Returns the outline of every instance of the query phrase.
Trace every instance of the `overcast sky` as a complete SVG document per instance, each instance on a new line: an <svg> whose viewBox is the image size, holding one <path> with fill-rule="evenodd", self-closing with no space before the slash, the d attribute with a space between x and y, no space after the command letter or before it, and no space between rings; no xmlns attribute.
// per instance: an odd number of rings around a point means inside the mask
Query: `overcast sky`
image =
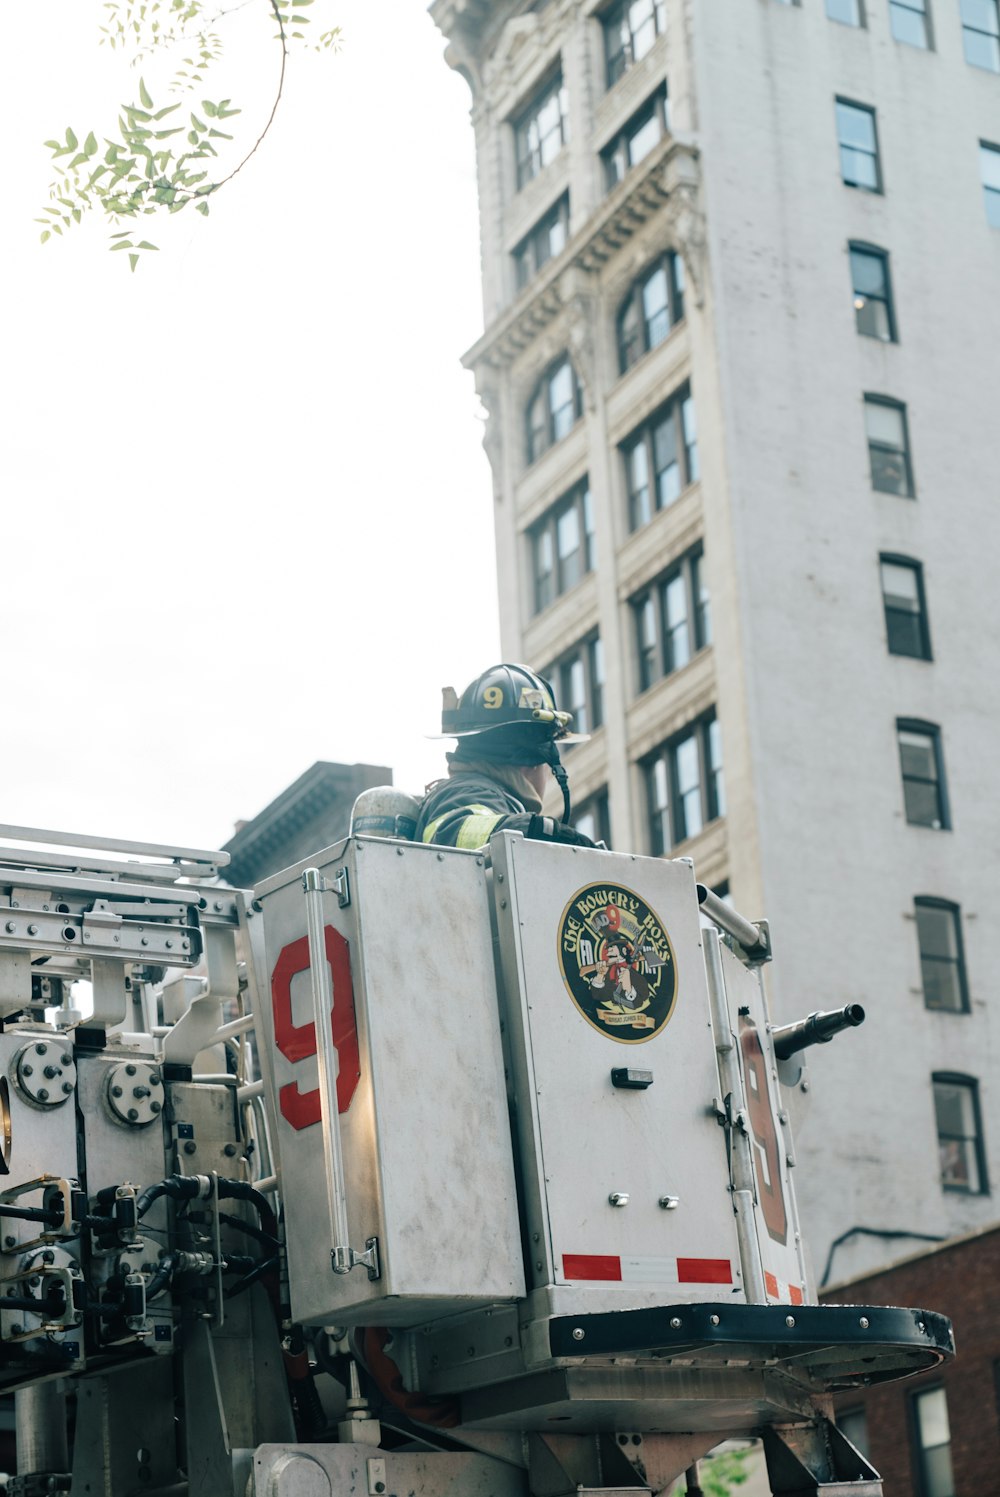
<svg viewBox="0 0 1000 1497"><path fill-rule="evenodd" d="M44 138L111 132L120 101L138 101L138 72L98 43L99 0L50 0L19 39L9 32L0 108L7 159L2 200L4 270L1 619L7 668L0 734L0 822L216 848L317 759L391 765L398 783L418 789L439 770L444 746L423 736L438 730L441 685L461 685L498 654L491 488L473 382L458 361L482 330L475 175L468 88L443 62L444 43L419 0L316 0L314 25L340 23L344 41L339 55L293 54L278 119L257 155L214 200L208 220L189 211L140 232L163 247L130 274L97 218L40 247L38 224L52 178ZM231 96L242 138L254 139L266 117L280 59L263 0L253 0L218 27L229 41L226 67L184 104ZM158 107L168 101L162 64L141 67Z"/></svg>

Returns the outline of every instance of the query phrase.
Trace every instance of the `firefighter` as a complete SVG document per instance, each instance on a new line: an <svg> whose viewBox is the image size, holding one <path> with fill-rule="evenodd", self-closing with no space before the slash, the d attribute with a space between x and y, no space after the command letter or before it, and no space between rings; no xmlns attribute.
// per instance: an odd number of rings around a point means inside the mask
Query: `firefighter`
<svg viewBox="0 0 1000 1497"><path fill-rule="evenodd" d="M531 838L582 846L595 845L571 825L571 806L567 776L559 755L558 744L584 741L570 732L571 714L557 710L551 684L524 665L503 663L488 668L465 688L460 698L450 686L443 691L442 736L457 738L457 747L447 755L448 776L431 784L422 803L414 840L467 849L482 847L498 829L516 830ZM541 815L542 799L550 773L556 777L563 795L563 820Z"/></svg>

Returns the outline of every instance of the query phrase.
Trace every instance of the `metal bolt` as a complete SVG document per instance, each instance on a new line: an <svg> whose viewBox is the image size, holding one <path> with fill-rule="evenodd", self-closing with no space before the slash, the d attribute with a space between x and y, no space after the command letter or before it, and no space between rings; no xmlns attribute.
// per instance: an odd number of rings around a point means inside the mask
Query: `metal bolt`
<svg viewBox="0 0 1000 1497"><path fill-rule="evenodd" d="M135 1108L129 1108L127 1112L127 1116L130 1121L136 1121L139 1117L139 1111Z"/></svg>
<svg viewBox="0 0 1000 1497"><path fill-rule="evenodd" d="M62 1090L65 1095L71 1094L73 1090L73 1085L68 1081L64 1081L62 1084Z"/></svg>
<svg viewBox="0 0 1000 1497"><path fill-rule="evenodd" d="M677 1208L679 1204L679 1197L668 1195L658 1198L658 1205L665 1210L672 1210Z"/></svg>
<svg viewBox="0 0 1000 1497"><path fill-rule="evenodd" d="M194 1140L188 1140L184 1142L183 1149L184 1153L188 1155L195 1154L197 1145Z"/></svg>
<svg viewBox="0 0 1000 1497"><path fill-rule="evenodd" d="M537 1261L535 1264L536 1271L541 1272L543 1268L543 1264L541 1261Z"/></svg>
<svg viewBox="0 0 1000 1497"><path fill-rule="evenodd" d="M184 939L181 943L182 949L185 951L189 950L190 944L188 940Z"/></svg>
<svg viewBox="0 0 1000 1497"><path fill-rule="evenodd" d="M54 1079L60 1074L59 1070L56 1066L49 1064L44 1067L44 1076L49 1079Z"/></svg>
<svg viewBox="0 0 1000 1497"><path fill-rule="evenodd" d="M45 1088L40 1088L37 1093L37 1100L44 1103L48 1101L49 1097L49 1091Z"/></svg>
<svg viewBox="0 0 1000 1497"><path fill-rule="evenodd" d="M133 1087L133 1096L140 1099L150 1095L150 1090L148 1086L141 1085Z"/></svg>
<svg viewBox="0 0 1000 1497"><path fill-rule="evenodd" d="M608 1199L610 1206L622 1208L627 1206L630 1198L627 1192L614 1191L609 1194Z"/></svg>
<svg viewBox="0 0 1000 1497"><path fill-rule="evenodd" d="M27 928L28 934L33 936L38 933L38 925L34 923L30 923Z"/></svg>
<svg viewBox="0 0 1000 1497"><path fill-rule="evenodd" d="M720 1318L717 1314L714 1314L709 1317L710 1325L717 1326L720 1324Z"/></svg>
<svg viewBox="0 0 1000 1497"><path fill-rule="evenodd" d="M8 1248L15 1246L17 1239L12 1235L8 1235L4 1237L4 1246Z"/></svg>
<svg viewBox="0 0 1000 1497"><path fill-rule="evenodd" d="M46 1055L48 1051L48 1045L43 1042L35 1044L35 1051L37 1055L42 1056Z"/></svg>
<svg viewBox="0 0 1000 1497"><path fill-rule="evenodd" d="M788 1113L783 1111L779 1113L779 1121L783 1124L788 1124Z"/></svg>
<svg viewBox="0 0 1000 1497"><path fill-rule="evenodd" d="M20 1069L22 1076L32 1076L34 1067L29 1063L22 1063Z"/></svg>
<svg viewBox="0 0 1000 1497"><path fill-rule="evenodd" d="M125 1070L126 1075L133 1076L136 1074L136 1066L130 1063L126 1065Z"/></svg>
<svg viewBox="0 0 1000 1497"><path fill-rule="evenodd" d="M117 1098L123 1096L123 1088L119 1085L113 1085L110 1090L112 1097Z"/></svg>
<svg viewBox="0 0 1000 1497"><path fill-rule="evenodd" d="M17 928L15 921L7 921L5 928L7 933L15 933Z"/></svg>
<svg viewBox="0 0 1000 1497"><path fill-rule="evenodd" d="M582 1341L585 1337L585 1330L580 1327L575 1327L572 1332L572 1338L576 1341Z"/></svg>
<svg viewBox="0 0 1000 1497"><path fill-rule="evenodd" d="M61 1064L64 1066L69 1066L72 1062L72 1055L69 1053L64 1053L60 1058Z"/></svg>
<svg viewBox="0 0 1000 1497"><path fill-rule="evenodd" d="M793 1329L796 1323L794 1316L789 1315L785 1317L785 1322L786 1326Z"/></svg>
<svg viewBox="0 0 1000 1497"><path fill-rule="evenodd" d="M375 1493L378 1494L384 1493L386 1489L386 1484L381 1481L376 1481L374 1484Z"/></svg>
<svg viewBox="0 0 1000 1497"><path fill-rule="evenodd" d="M504 1346L510 1348L513 1344L513 1339L510 1335L504 1338Z"/></svg>
<svg viewBox="0 0 1000 1497"><path fill-rule="evenodd" d="M140 941L141 946L145 947L149 945L149 941L147 937L143 936Z"/></svg>
<svg viewBox="0 0 1000 1497"><path fill-rule="evenodd" d="M29 1286L33 1288L37 1288L41 1281L40 1275L36 1274L33 1274L29 1277L28 1282Z"/></svg>
<svg viewBox="0 0 1000 1497"><path fill-rule="evenodd" d="M669 1324L672 1329L680 1329L682 1324L680 1317L671 1317Z"/></svg>
<svg viewBox="0 0 1000 1497"><path fill-rule="evenodd" d="M55 1256L54 1252L50 1249L45 1249L41 1255L41 1259L44 1264L51 1264L54 1262Z"/></svg>
<svg viewBox="0 0 1000 1497"><path fill-rule="evenodd" d="M150 1103L150 1109L154 1114L158 1113L161 1109L161 1103L155 1100Z"/></svg>
<svg viewBox="0 0 1000 1497"><path fill-rule="evenodd" d="M226 1157L233 1157L238 1153L236 1144L230 1142L225 1144L223 1151Z"/></svg>
<svg viewBox="0 0 1000 1497"><path fill-rule="evenodd" d="M149 1083L151 1087L158 1087L161 1083L160 1075L155 1073L149 1076Z"/></svg>
<svg viewBox="0 0 1000 1497"><path fill-rule="evenodd" d="M925 1323L922 1321L917 1321L917 1328L921 1333L925 1332Z"/></svg>
<svg viewBox="0 0 1000 1497"><path fill-rule="evenodd" d="M870 1323L867 1317L862 1316L859 1321L860 1327L866 1330L869 1328Z"/></svg>

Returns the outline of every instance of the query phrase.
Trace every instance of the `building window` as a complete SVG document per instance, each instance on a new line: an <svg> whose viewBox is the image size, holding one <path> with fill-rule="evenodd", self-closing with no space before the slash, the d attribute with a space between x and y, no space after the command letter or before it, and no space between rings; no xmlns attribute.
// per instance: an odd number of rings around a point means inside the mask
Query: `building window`
<svg viewBox="0 0 1000 1497"><path fill-rule="evenodd" d="M836 102L836 116L842 181L847 185L880 194L882 187L876 128L876 118L874 109L838 98Z"/></svg>
<svg viewBox="0 0 1000 1497"><path fill-rule="evenodd" d="M956 1497L951 1455L951 1440L945 1389L939 1386L931 1389L924 1389L912 1395L912 1402L920 1497Z"/></svg>
<svg viewBox="0 0 1000 1497"><path fill-rule="evenodd" d="M965 58L970 64L996 72L1000 72L1000 5L997 0L960 0Z"/></svg>
<svg viewBox="0 0 1000 1497"><path fill-rule="evenodd" d="M666 0L620 0L601 16L604 38L607 87L611 88L631 66L650 51L658 35L664 31L666 16Z"/></svg>
<svg viewBox="0 0 1000 1497"><path fill-rule="evenodd" d="M836 1426L853 1446L868 1459L869 1445L869 1436L865 1408L861 1407L836 1411Z"/></svg>
<svg viewBox="0 0 1000 1497"><path fill-rule="evenodd" d="M888 253L873 246L851 243L849 247L856 327L860 334L886 341L897 341L891 291Z"/></svg>
<svg viewBox="0 0 1000 1497"><path fill-rule="evenodd" d="M513 250L517 290L522 289L545 264L560 253L567 243L569 228L569 196L565 193Z"/></svg>
<svg viewBox="0 0 1000 1497"><path fill-rule="evenodd" d="M862 9L861 0L826 0L826 13L829 18L848 26L857 27L864 27L864 14Z"/></svg>
<svg viewBox="0 0 1000 1497"><path fill-rule="evenodd" d="M624 373L646 353L664 341L670 330L684 315L683 295L684 291L683 270L681 258L672 251L663 256L633 283L619 311L616 326L620 373Z"/></svg>
<svg viewBox="0 0 1000 1497"><path fill-rule="evenodd" d="M701 831L706 824L725 814L725 803L720 733L716 715L712 712L673 738L642 763L646 791L650 847L652 855L661 855Z"/></svg>
<svg viewBox="0 0 1000 1497"><path fill-rule="evenodd" d="M971 1194L988 1194L977 1080L970 1077L938 1072L932 1077L938 1139L941 1185L947 1190Z"/></svg>
<svg viewBox="0 0 1000 1497"><path fill-rule="evenodd" d="M540 612L559 596L570 589L587 573L594 569L596 556L593 509L588 479L584 478L556 503L528 532L534 583L534 612Z"/></svg>
<svg viewBox="0 0 1000 1497"><path fill-rule="evenodd" d="M559 361L548 369L535 388L527 409L527 458L529 465L549 448L568 434L582 414L582 392L570 359L565 354Z"/></svg>
<svg viewBox="0 0 1000 1497"><path fill-rule="evenodd" d="M905 404L881 396L866 394L864 398L865 408L865 421L869 452L872 487L876 490L905 497L913 497L914 491Z"/></svg>
<svg viewBox="0 0 1000 1497"><path fill-rule="evenodd" d="M921 563L903 557L883 554L880 558L880 571L889 653L927 660L932 658Z"/></svg>
<svg viewBox="0 0 1000 1497"><path fill-rule="evenodd" d="M927 0L890 0L890 20L892 35L896 40L923 49L928 49L931 44L928 8Z"/></svg>
<svg viewBox="0 0 1000 1497"><path fill-rule="evenodd" d="M574 809L573 824L577 831L588 837L593 842L603 842L610 847L610 825L609 798L607 788L588 797Z"/></svg>
<svg viewBox="0 0 1000 1497"><path fill-rule="evenodd" d="M928 1009L957 1013L968 1013L970 1009L967 987L959 907L945 900L922 896L915 899L915 912L921 968L921 977L925 1005Z"/></svg>
<svg viewBox="0 0 1000 1497"><path fill-rule="evenodd" d="M605 681L602 643L599 634L594 634L558 660L543 675L554 683L558 703L561 710L571 712L573 716L573 732L590 734L603 724L603 693Z"/></svg>
<svg viewBox="0 0 1000 1497"><path fill-rule="evenodd" d="M936 725L915 720L898 719L897 727L906 819L909 824L937 829L949 829L949 822L940 729Z"/></svg>
<svg viewBox="0 0 1000 1497"><path fill-rule="evenodd" d="M625 177L626 173L652 151L669 129L669 116L665 82L656 92L601 151L607 189L610 190Z"/></svg>
<svg viewBox="0 0 1000 1497"><path fill-rule="evenodd" d="M1000 146L980 141L980 165L987 219L991 227L1000 228Z"/></svg>
<svg viewBox="0 0 1000 1497"><path fill-rule="evenodd" d="M559 72L535 97L531 104L513 123L515 142L517 186L520 190L544 169L558 154L568 137L568 95Z"/></svg>
<svg viewBox="0 0 1000 1497"><path fill-rule="evenodd" d="M698 478L697 434L693 398L685 385L652 417L621 446L626 470L630 527L633 531L648 522L655 510L666 508L678 498L683 488Z"/></svg>
<svg viewBox="0 0 1000 1497"><path fill-rule="evenodd" d="M632 601L637 644L639 691L645 691L655 682L687 664L692 655L710 643L710 617L708 593L703 578L703 555L700 547L687 554L659 580Z"/></svg>

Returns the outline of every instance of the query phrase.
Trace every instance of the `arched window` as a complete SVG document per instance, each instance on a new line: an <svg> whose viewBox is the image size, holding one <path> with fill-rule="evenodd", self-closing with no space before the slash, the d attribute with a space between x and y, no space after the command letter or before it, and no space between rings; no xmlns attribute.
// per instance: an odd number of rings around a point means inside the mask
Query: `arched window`
<svg viewBox="0 0 1000 1497"><path fill-rule="evenodd" d="M532 463L550 447L567 435L582 414L582 391L568 354L564 354L548 368L534 389L526 411L526 442L528 464Z"/></svg>
<svg viewBox="0 0 1000 1497"><path fill-rule="evenodd" d="M684 315L684 283L682 261L671 251L662 256L633 283L619 310L616 327L620 374L624 373L647 352L665 340L670 330Z"/></svg>

